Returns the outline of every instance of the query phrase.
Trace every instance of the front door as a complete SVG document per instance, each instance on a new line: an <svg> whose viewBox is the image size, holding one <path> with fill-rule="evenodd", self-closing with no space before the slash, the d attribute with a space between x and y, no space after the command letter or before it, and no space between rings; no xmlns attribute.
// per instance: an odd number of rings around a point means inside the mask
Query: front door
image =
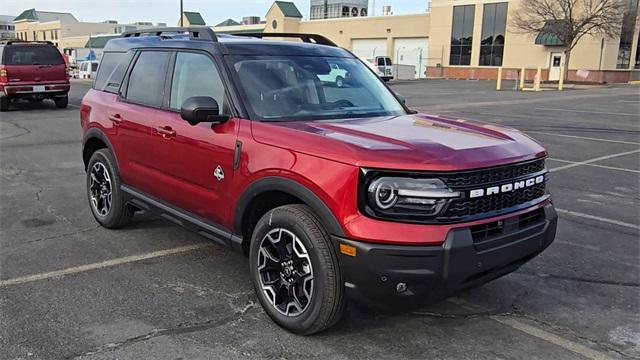
<svg viewBox="0 0 640 360"><path fill-rule="evenodd" d="M187 211L222 225L232 203L229 196L234 174L234 155L240 120L231 118L227 123L215 125L203 123L193 126L181 118L180 109L185 100L193 96L209 96L217 101L222 113L229 113L224 86L213 59L203 52L176 52L175 57L175 64L168 72L172 78L168 103L170 110L155 119L153 132L154 150L156 154L154 166L161 173L158 179L164 189L160 198Z"/></svg>
<svg viewBox="0 0 640 360"><path fill-rule="evenodd" d="M564 53L558 52L556 53L551 53L550 61L549 74L549 81L559 81L561 74L561 67L564 62Z"/></svg>

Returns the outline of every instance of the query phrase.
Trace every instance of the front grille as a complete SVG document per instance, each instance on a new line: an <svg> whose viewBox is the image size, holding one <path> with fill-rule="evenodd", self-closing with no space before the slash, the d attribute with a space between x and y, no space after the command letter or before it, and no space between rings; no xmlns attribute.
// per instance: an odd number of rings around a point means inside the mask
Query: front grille
<svg viewBox="0 0 640 360"><path fill-rule="evenodd" d="M449 187L456 188L481 185L506 181L531 174L539 172L545 169L545 159L539 159L522 163L513 164L492 168L468 171L444 176L443 179Z"/></svg>
<svg viewBox="0 0 640 360"><path fill-rule="evenodd" d="M462 218L480 214L489 213L523 204L537 199L545 195L545 183L542 183L520 190L507 193L496 194L475 199L466 199L452 200L446 210L441 216L448 219Z"/></svg>

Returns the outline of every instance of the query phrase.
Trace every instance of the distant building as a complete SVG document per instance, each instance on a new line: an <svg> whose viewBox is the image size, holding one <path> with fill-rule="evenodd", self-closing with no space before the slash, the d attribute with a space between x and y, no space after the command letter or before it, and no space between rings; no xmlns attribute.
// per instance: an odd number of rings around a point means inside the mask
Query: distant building
<svg viewBox="0 0 640 360"><path fill-rule="evenodd" d="M11 39L15 38L15 28L13 24L13 22L14 16L4 15L0 15L0 39Z"/></svg>
<svg viewBox="0 0 640 360"><path fill-rule="evenodd" d="M339 18L352 17L367 16L368 14L369 0L311 0L310 3L310 20Z"/></svg>
<svg viewBox="0 0 640 360"><path fill-rule="evenodd" d="M513 27L512 21L521 4L519 0L504 0L500 3L493 0L472 1L450 0L425 0L428 11L412 14L396 14L388 7L378 16L346 16L346 7L364 9L369 2L347 1L311 0L311 20L304 19L294 3L286 1L275 1L266 14L264 23L250 25L222 24L213 28L219 33L267 32L315 33L323 35L362 58L371 59L381 56L390 57L395 64L414 68L415 78L434 77L469 79L493 79L497 77L499 67L503 67L503 78L515 79L519 69L526 66L528 79L533 78L536 67L542 67L542 80L557 81L561 75L560 69L565 60L563 43L556 37L543 30L538 34L523 34ZM620 24L620 36L608 39L595 36L585 36L573 50L568 68L570 81L621 83L640 79L640 20L637 0L627 0L625 21ZM337 15L335 6L345 7L344 16L342 11Z"/></svg>
<svg viewBox="0 0 640 360"><path fill-rule="evenodd" d="M183 26L205 26L206 24L205 20L203 18L199 12L190 12L184 11L183 14L182 18L183 22ZM179 20L177 26L181 26L180 22Z"/></svg>

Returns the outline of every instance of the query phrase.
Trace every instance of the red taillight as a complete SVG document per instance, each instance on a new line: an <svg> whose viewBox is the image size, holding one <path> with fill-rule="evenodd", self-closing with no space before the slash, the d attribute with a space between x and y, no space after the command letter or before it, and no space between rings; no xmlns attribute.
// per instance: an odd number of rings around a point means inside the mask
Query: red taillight
<svg viewBox="0 0 640 360"><path fill-rule="evenodd" d="M8 72L5 66L4 65L0 65L0 83L8 83Z"/></svg>

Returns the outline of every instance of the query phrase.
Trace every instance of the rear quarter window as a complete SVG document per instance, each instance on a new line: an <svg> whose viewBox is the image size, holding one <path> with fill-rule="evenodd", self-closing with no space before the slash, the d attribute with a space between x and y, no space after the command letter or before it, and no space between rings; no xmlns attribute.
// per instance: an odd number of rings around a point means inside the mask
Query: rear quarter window
<svg viewBox="0 0 640 360"><path fill-rule="evenodd" d="M4 65L56 65L65 64L64 60L60 52L54 46L46 45L12 45L10 46L6 46L2 55Z"/></svg>
<svg viewBox="0 0 640 360"><path fill-rule="evenodd" d="M114 93L118 93L125 74L132 56L132 53L117 52L109 52L104 54L98 68L96 79L94 83L94 89Z"/></svg>

